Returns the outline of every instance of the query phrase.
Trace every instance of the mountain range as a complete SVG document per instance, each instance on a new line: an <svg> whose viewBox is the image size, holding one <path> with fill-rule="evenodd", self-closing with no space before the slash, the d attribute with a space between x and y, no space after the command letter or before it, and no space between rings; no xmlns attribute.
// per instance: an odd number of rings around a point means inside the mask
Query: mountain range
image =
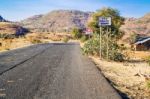
<svg viewBox="0 0 150 99"><path fill-rule="evenodd" d="M86 26L86 24L89 18L91 17L92 13L90 12L85 12L74 10L55 10L53 11L52 11L44 15L36 15L27 19L24 20L20 22L22 26L23 26L30 29L35 31L38 32L70 32L70 30L76 27L79 28L85 28Z"/></svg>
<svg viewBox="0 0 150 99"><path fill-rule="evenodd" d="M135 34L137 34L141 36L150 36L150 13L149 13L144 16L140 18L127 18L124 24L120 29L125 32L125 36L123 38L124 40L128 39L130 35Z"/></svg>
<svg viewBox="0 0 150 99"><path fill-rule="evenodd" d="M58 33L65 32L70 32L70 30L76 27L79 28L85 28L88 21L91 17L93 13L94 12L86 12L74 10L55 10L46 14L40 15L36 15L14 24L20 24L15 26L21 26L29 29L30 30L37 32L54 32ZM124 31L125 33L124 37L122 38L125 40L129 38L131 34L135 33L140 35L149 36L150 36L150 13L149 13L144 16L140 18L126 18L124 25L121 26L120 30ZM4 22L6 21L1 15L0 18L0 22ZM10 27L9 28L11 27L10 25L6 28ZM14 26L13 24L12 28Z"/></svg>

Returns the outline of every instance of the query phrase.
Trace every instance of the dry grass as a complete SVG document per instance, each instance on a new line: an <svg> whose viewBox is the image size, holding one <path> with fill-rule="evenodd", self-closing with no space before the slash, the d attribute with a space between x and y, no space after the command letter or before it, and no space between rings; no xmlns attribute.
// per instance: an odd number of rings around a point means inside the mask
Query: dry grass
<svg viewBox="0 0 150 99"><path fill-rule="evenodd" d="M121 91L122 92L127 94L130 98L137 99L148 99L149 96L150 98L150 90L147 89L147 87L146 83L150 76L150 66L147 64L143 62L127 63L127 65L123 63L112 62L108 62L103 60L103 62L101 59L101 62L98 58L92 57L91 57L96 64L98 64L97 66L101 69L103 73L106 77L107 78L114 83L114 87L115 87Z"/></svg>
<svg viewBox="0 0 150 99"><path fill-rule="evenodd" d="M70 38L71 37L67 34L61 34L47 33L31 33L26 35L27 40L32 41L34 39L40 39L41 41L45 40L49 41L47 40L52 41L62 41L64 37L65 39L66 36Z"/></svg>
<svg viewBox="0 0 150 99"><path fill-rule="evenodd" d="M129 45L127 44L126 43L127 50L123 51L123 53L126 57L127 55L127 61L122 63L110 61L110 62L104 60L100 60L98 57L90 56L90 57L97 65L105 76L107 78L111 81L114 87L124 93L132 99L150 99L150 90L149 86L150 76L150 66L145 62L145 58L149 57L150 55L150 51L133 51L129 50L131 49ZM80 43L81 47L83 47L84 43Z"/></svg>
<svg viewBox="0 0 150 99"><path fill-rule="evenodd" d="M132 59L141 59L141 60L146 58L146 57L150 56L150 51L128 51L130 50L126 51L127 55L128 56Z"/></svg>
<svg viewBox="0 0 150 99"><path fill-rule="evenodd" d="M5 51L13 49L22 47L27 46L34 44L42 43L57 42L63 42L62 40L67 37L70 39L71 38L70 35L62 33L62 34L46 33L29 33L24 36L26 37L22 37L11 39L0 39L0 51Z"/></svg>
<svg viewBox="0 0 150 99"><path fill-rule="evenodd" d="M4 39L6 40L2 39L0 41L2 45L0 47L0 51L5 51L18 48L31 45L31 43L30 42L23 38L18 38L14 39Z"/></svg>

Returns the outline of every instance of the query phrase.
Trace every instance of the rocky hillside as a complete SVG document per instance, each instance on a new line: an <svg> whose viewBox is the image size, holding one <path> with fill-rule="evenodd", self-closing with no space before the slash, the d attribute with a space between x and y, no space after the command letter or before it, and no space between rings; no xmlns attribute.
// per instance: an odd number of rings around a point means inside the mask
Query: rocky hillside
<svg viewBox="0 0 150 99"><path fill-rule="evenodd" d="M91 13L79 11L73 10L57 10L53 11L47 14L43 15L37 15L29 18L22 21L21 20L21 25L32 30L34 30L40 32L67 32L71 30L72 28L76 27L81 28L85 28L86 24L88 20L91 15Z"/></svg>
<svg viewBox="0 0 150 99"><path fill-rule="evenodd" d="M131 36L130 35L134 33L138 34L142 36L150 36L150 13L148 14L146 14L146 15L142 17L137 19L133 18L126 19L125 23L121 28L121 30L125 32L125 36L123 38L124 40L129 39L127 38Z"/></svg>
<svg viewBox="0 0 150 99"><path fill-rule="evenodd" d="M6 22L0 22L0 34L8 34L6 35L10 34L17 35L21 35L27 32L27 29L24 28L20 26L15 24L16 23Z"/></svg>

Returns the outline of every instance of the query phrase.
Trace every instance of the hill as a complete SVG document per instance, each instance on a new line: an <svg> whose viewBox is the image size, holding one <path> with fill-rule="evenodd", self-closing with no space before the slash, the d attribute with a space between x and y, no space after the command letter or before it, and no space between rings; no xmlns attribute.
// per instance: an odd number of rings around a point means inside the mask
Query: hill
<svg viewBox="0 0 150 99"><path fill-rule="evenodd" d="M130 18L126 19L125 23L121 28L121 30L125 32L125 36L122 38L125 40L129 38L131 34L135 33L140 35L143 36L150 36L150 13L148 14L146 14L146 15L142 17L137 19L133 18Z"/></svg>
<svg viewBox="0 0 150 99"><path fill-rule="evenodd" d="M41 15L37 15L24 20L20 22L22 26L23 26L32 30L40 32L69 32L71 29L75 27L80 28L85 28L86 26L86 24L88 20L91 15L92 14L88 12L84 12L75 10L57 10L53 11L48 13L49 14Z"/></svg>
<svg viewBox="0 0 150 99"><path fill-rule="evenodd" d="M24 28L20 26L15 24L16 23L6 22L0 22L0 34L8 34L21 35L25 33L26 31L27 33L27 29Z"/></svg>
<svg viewBox="0 0 150 99"><path fill-rule="evenodd" d="M0 22L6 22L6 21L0 14Z"/></svg>

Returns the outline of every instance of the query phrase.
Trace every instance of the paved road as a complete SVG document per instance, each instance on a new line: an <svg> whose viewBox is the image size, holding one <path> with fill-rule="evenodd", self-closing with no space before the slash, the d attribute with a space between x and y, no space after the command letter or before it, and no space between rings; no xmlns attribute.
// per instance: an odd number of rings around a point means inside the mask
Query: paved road
<svg viewBox="0 0 150 99"><path fill-rule="evenodd" d="M92 62L87 58L83 56L82 56L79 45L77 44L69 43L71 44L46 44L36 45L29 47L24 48L3 53L0 54L0 99L120 99L120 97L114 89L112 88L101 74L100 72Z"/></svg>

